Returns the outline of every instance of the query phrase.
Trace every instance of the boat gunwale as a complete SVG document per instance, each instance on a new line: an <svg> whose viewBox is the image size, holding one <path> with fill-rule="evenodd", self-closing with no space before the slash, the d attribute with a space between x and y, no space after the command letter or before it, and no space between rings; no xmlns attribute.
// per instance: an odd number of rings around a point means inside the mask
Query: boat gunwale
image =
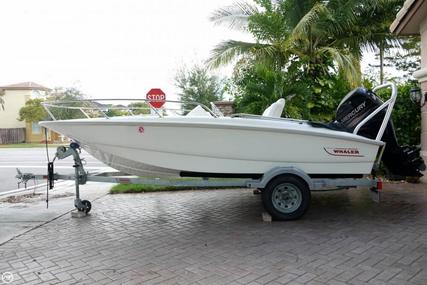
<svg viewBox="0 0 427 285"><path fill-rule="evenodd" d="M45 121L38 122L41 126L49 128L50 125L58 124L75 125L85 125L89 124L104 125L135 126L139 126L142 124L145 126L159 126L170 127L177 126L181 127L185 126L195 128L204 128L242 130L249 130L273 132L287 133L303 135L324 137L358 142L375 145L382 146L386 143L372 139L342 131L338 131L326 129L322 132L310 129L285 128L266 126L254 126L242 124L232 124L234 125L219 123L222 118L209 118L209 121L200 122L196 122L188 120L183 121L176 120L170 121L165 118L156 118L140 117L141 120L119 120L99 118L95 119L77 119L67 120ZM298 124L306 124L306 121L300 121L288 120L275 120L275 122L285 121L286 122ZM261 121L256 119L250 119L230 118L231 120L248 121Z"/></svg>

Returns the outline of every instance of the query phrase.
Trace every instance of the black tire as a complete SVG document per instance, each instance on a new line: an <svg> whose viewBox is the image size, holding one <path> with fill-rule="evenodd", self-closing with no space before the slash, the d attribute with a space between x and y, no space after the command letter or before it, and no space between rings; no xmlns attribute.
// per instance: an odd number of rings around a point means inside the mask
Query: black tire
<svg viewBox="0 0 427 285"><path fill-rule="evenodd" d="M83 200L81 203L86 207L82 209L80 209L78 210L86 213L86 214L90 212L91 210L91 202L87 200Z"/></svg>
<svg viewBox="0 0 427 285"><path fill-rule="evenodd" d="M292 220L300 218L307 211L310 204L311 196L310 190L307 184L301 179L292 175L281 175L274 178L270 181L262 192L262 199L264 207L269 214L276 220Z"/></svg>

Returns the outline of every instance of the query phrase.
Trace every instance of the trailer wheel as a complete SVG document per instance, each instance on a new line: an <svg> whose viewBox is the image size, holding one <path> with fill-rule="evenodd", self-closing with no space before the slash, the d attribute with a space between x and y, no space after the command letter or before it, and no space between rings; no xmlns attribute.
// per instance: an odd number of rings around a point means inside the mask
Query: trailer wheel
<svg viewBox="0 0 427 285"><path fill-rule="evenodd" d="M307 210L310 204L311 194L308 186L304 181L297 177L289 175L281 175L271 180L262 192L262 198L265 209L269 212L274 219L279 220L292 220L301 217Z"/></svg>

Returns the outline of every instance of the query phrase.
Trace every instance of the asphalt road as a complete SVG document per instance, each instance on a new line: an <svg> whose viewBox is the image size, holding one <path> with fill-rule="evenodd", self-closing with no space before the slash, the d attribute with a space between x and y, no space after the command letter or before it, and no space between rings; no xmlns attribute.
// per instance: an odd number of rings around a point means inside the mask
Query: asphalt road
<svg viewBox="0 0 427 285"><path fill-rule="evenodd" d="M16 168L20 168L22 172L31 172L37 174L45 174L47 171L47 160L45 148L0 148L0 192L3 192L17 189ZM55 160L55 172L62 174L73 174L74 172L72 156L62 160ZM85 169L92 172L107 166L91 156L86 152L82 151L81 158L84 158L87 163ZM50 159L53 159L56 149L55 147L50 147L49 150ZM32 186L34 182L29 182L28 186ZM41 180L37 183L43 183Z"/></svg>

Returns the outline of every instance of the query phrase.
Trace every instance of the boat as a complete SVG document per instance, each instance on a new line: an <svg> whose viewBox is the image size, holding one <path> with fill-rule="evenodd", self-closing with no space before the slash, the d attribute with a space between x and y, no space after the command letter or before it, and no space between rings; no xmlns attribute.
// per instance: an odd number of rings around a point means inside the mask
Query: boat
<svg viewBox="0 0 427 285"><path fill-rule="evenodd" d="M374 166L380 158L394 174L406 176L420 176L425 167L417 147L400 147L397 143L390 117L397 95L397 90L394 84L389 83L377 87L371 91L360 87L346 95L338 107L335 121L327 123L281 118L285 102L282 98L267 108L262 116L239 114L229 117L222 116L218 110L208 108L200 104L185 115L177 115L169 112L165 109L152 108L150 114L118 116L109 116L98 100L90 100L91 107L69 107L60 102L45 102L44 106L53 120L40 122L41 126L62 134L76 142L91 155L115 169L132 175L158 177L169 176L192 177L219 177L258 178L271 169L278 167L290 167L298 169L313 178L351 178L371 174ZM87 118L59 120L53 112L53 108L67 108L81 111ZM383 88L391 88L391 96L385 103L375 95L375 91ZM96 118L90 117L94 109L104 116Z"/></svg>

